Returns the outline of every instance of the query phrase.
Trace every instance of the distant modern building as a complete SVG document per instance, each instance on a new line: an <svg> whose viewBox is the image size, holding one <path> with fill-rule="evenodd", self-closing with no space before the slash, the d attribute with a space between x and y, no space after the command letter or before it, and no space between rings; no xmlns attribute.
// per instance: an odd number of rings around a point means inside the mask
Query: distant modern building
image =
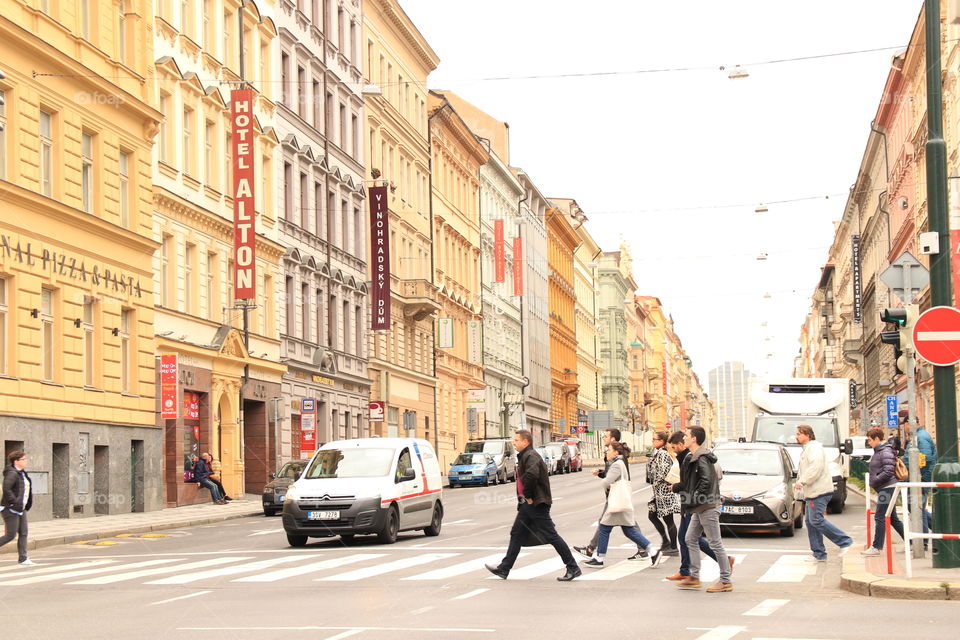
<svg viewBox="0 0 960 640"><path fill-rule="evenodd" d="M749 390L748 385L751 375L741 362L727 362L709 372L709 393L715 404L717 425L717 438L735 439L741 436L747 436L750 427L747 409L749 402Z"/></svg>

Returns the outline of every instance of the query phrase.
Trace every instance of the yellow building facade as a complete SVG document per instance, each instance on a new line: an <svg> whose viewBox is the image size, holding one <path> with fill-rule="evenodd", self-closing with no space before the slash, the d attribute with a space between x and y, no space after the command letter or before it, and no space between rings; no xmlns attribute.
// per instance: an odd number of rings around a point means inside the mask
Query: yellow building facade
<svg viewBox="0 0 960 640"><path fill-rule="evenodd" d="M77 3L30 3L7 0L0 2L0 98L0 200L4 201L0 218L0 426L6 453L22 448L30 457L34 519L66 518L157 509L163 506L160 465L163 433L155 424L153 283L150 263L158 245L151 236L151 147L161 116L153 107L151 83L152 43L149 34L152 6L150 2L93 3L98 16L77 13Z"/></svg>
<svg viewBox="0 0 960 640"><path fill-rule="evenodd" d="M371 419L370 434L384 436L415 435L439 444L436 418L436 375L434 355L435 333L434 320L441 307L432 269L433 235L430 213L430 152L428 135L426 77L440 61L396 0L368 0L363 7L363 61L365 78L380 88L381 95L365 95L365 159L367 175L389 186L388 193L390 236L390 291L391 307L390 330L371 331L368 374L373 381L369 400L384 403L383 420Z"/></svg>
<svg viewBox="0 0 960 640"><path fill-rule="evenodd" d="M579 385L577 379L577 341L575 319L576 298L574 274L574 253L581 242L569 218L557 207L547 210L546 219L549 275L548 279L550 324L550 361L552 388L552 434L554 438L569 434L569 425L577 423L577 397Z"/></svg>

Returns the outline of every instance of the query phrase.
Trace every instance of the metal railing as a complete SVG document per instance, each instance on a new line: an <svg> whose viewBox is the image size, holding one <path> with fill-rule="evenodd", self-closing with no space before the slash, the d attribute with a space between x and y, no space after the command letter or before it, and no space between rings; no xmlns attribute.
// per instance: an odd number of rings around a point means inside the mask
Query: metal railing
<svg viewBox="0 0 960 640"><path fill-rule="evenodd" d="M901 489L916 488L953 488L960 487L960 482L897 482L885 513L885 528L887 567L887 573L892 574L893 555L891 535L891 524L890 513L891 508L896 508L896 502ZM904 514L903 523L905 550L905 560L906 574L908 578L912 578L912 566L911 539L949 539L956 540L960 539L960 533L915 533L910 531L909 500L903 499ZM869 493L867 501L869 507Z"/></svg>

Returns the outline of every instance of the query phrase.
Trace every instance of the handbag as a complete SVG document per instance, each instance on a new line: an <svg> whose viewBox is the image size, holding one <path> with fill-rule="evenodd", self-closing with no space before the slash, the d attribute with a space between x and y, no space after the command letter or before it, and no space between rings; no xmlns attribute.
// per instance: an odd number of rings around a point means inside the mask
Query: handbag
<svg viewBox="0 0 960 640"><path fill-rule="evenodd" d="M525 547L538 546L547 544L547 541L543 538L543 534L535 522L527 526L523 536L521 539L521 547Z"/></svg>
<svg viewBox="0 0 960 640"><path fill-rule="evenodd" d="M671 485L676 484L680 482L680 474L679 465L675 458L673 459L671 468L665 478L665 482Z"/></svg>
<svg viewBox="0 0 960 640"><path fill-rule="evenodd" d="M896 477L898 481L904 481L908 479L909 475L908 469L901 458L896 458L894 471Z"/></svg>
<svg viewBox="0 0 960 640"><path fill-rule="evenodd" d="M207 478L215 482L220 482L220 475L218 474L209 474Z"/></svg>
<svg viewBox="0 0 960 640"><path fill-rule="evenodd" d="M618 480L610 487L607 502L607 513L620 513L634 510L633 509L631 483L625 476Z"/></svg>

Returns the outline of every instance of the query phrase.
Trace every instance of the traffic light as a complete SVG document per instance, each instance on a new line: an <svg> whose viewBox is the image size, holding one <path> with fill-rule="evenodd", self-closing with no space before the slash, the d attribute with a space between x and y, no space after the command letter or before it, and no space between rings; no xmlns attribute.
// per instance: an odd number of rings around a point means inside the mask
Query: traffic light
<svg viewBox="0 0 960 640"><path fill-rule="evenodd" d="M913 350L912 337L912 329L919 316L919 306L912 304L905 307L884 309L880 314L882 322L895 324L896 331L883 331L880 335L881 343L894 345L896 372L905 373L907 369L907 359L904 353L905 349Z"/></svg>

